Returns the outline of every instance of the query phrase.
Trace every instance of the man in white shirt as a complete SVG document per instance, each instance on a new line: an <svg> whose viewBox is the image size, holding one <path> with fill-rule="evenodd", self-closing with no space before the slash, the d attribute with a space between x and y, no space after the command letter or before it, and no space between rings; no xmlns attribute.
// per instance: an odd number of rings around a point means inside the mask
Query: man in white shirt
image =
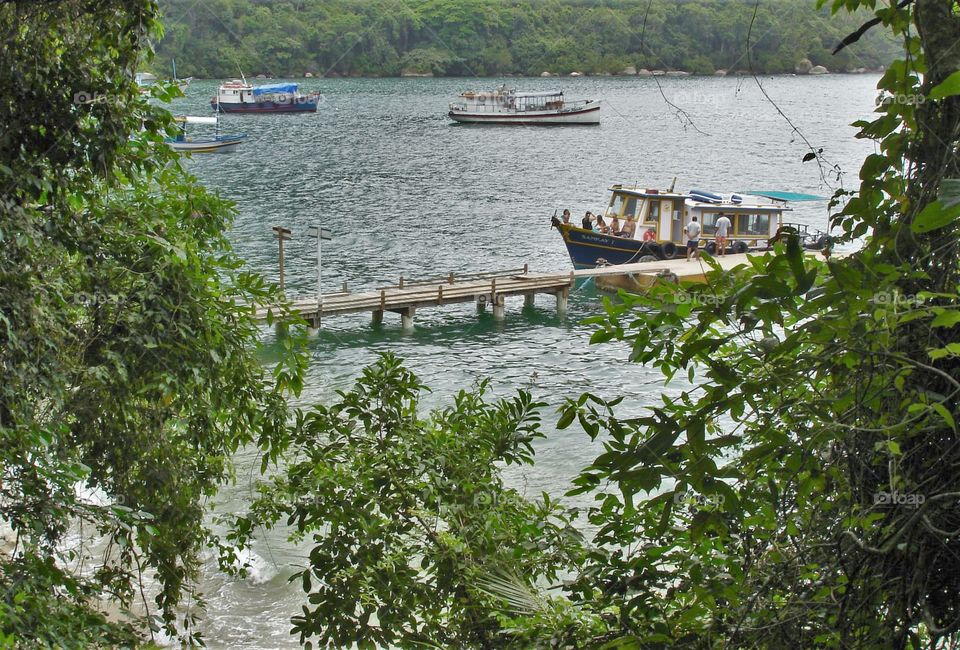
<svg viewBox="0 0 960 650"><path fill-rule="evenodd" d="M697 221L697 217L692 217L692 220L686 226L684 230L687 238L686 258L689 262L692 253L695 259L699 259L699 236L701 232L701 226Z"/></svg>
<svg viewBox="0 0 960 650"><path fill-rule="evenodd" d="M727 239L731 223L730 219L725 215L721 213L715 224L715 239L716 251L720 256L725 256L727 245Z"/></svg>

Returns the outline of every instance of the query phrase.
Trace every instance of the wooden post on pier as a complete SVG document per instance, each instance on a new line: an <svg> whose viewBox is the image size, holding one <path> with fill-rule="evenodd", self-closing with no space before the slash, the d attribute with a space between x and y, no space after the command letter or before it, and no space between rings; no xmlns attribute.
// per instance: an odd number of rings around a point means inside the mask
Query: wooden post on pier
<svg viewBox="0 0 960 650"><path fill-rule="evenodd" d="M567 311L569 293L570 291L569 287L565 287L556 293L557 307L557 314L561 316L565 315Z"/></svg>
<svg viewBox="0 0 960 650"><path fill-rule="evenodd" d="M414 307L407 307L400 311L401 315L402 329L408 332L414 330L414 316L416 311Z"/></svg>
<svg viewBox="0 0 960 650"><path fill-rule="evenodd" d="M493 303L493 316L495 320L501 321L505 319L505 297L501 295L497 295Z"/></svg>
<svg viewBox="0 0 960 650"><path fill-rule="evenodd" d="M284 280L284 240L291 240L291 230L285 228L281 226L275 226L271 229L275 232L278 239L279 253L279 288L281 292L284 292L285 281Z"/></svg>
<svg viewBox="0 0 960 650"><path fill-rule="evenodd" d="M531 292L524 295L524 309L533 309L535 302L535 293Z"/></svg>

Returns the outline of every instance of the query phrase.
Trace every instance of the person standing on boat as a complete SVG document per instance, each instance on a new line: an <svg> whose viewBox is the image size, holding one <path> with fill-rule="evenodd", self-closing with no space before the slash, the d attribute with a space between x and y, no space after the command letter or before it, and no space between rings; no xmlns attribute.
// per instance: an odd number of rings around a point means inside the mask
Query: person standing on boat
<svg viewBox="0 0 960 650"><path fill-rule="evenodd" d="M697 221L697 217L693 217L691 221L686 225L685 230L687 237L687 261L691 260L691 254L693 254L694 259L699 259L699 236L701 232L701 226Z"/></svg>
<svg viewBox="0 0 960 650"><path fill-rule="evenodd" d="M587 211L582 221L582 227L587 230L593 230L592 219L592 213L589 211Z"/></svg>
<svg viewBox="0 0 960 650"><path fill-rule="evenodd" d="M565 208L562 214L562 223L567 225L571 225L570 221L571 215L570 210Z"/></svg>
<svg viewBox="0 0 960 650"><path fill-rule="evenodd" d="M728 232L731 226L731 221L726 215L721 213L721 214L715 223L715 239L716 251L721 256L725 256L726 252Z"/></svg>

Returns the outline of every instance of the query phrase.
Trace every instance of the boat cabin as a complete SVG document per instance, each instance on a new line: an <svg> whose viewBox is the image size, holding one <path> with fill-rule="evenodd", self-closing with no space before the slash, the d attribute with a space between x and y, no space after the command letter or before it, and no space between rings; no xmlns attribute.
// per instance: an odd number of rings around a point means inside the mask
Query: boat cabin
<svg viewBox="0 0 960 650"><path fill-rule="evenodd" d="M731 242L742 241L751 247L774 236L782 223L782 213L791 209L781 204L756 202L757 197L733 195L726 197L711 193L694 190L687 194L651 189L629 188L615 184L610 190L612 195L603 215L608 227L613 217L618 218L623 236L633 239L660 243L671 242L679 246L685 244L684 228L695 216L701 225L701 243L715 235L717 221L723 214L731 221L731 227L728 238Z"/></svg>

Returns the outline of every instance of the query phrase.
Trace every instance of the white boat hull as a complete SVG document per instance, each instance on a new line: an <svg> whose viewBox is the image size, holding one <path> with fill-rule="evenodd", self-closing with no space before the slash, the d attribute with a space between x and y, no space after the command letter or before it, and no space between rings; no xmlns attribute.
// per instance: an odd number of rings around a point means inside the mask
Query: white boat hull
<svg viewBox="0 0 960 650"><path fill-rule="evenodd" d="M230 153L236 150L239 145L247 138L243 136L241 137L230 137L222 139L201 139L175 140L169 139L165 140L166 144L178 152L203 153Z"/></svg>
<svg viewBox="0 0 960 650"><path fill-rule="evenodd" d="M537 124L554 125L579 124L583 125L600 124L600 101L595 101L574 109L527 111L490 111L478 112L466 110L451 109L447 115L453 120L464 123L507 124L518 125L533 125Z"/></svg>

